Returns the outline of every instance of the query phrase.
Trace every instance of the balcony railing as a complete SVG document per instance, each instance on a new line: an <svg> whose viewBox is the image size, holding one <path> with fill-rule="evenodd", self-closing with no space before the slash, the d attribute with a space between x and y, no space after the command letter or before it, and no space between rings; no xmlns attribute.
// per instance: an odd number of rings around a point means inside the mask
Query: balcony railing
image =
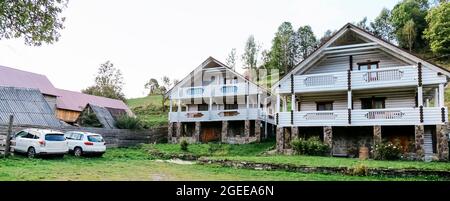
<svg viewBox="0 0 450 201"><path fill-rule="evenodd" d="M418 83L418 70L417 66L402 66L398 67L391 67L368 70L354 70L350 72L350 80L347 71L328 73L314 74L298 75L294 76L294 84L293 88L295 93L314 92L337 91L346 90L349 85L355 90L362 89L409 86L416 86ZM434 71L425 67L422 67L422 78L423 84L431 84L446 83L446 79L445 76L440 76ZM288 80L280 84L278 93L291 93L291 82Z"/></svg>
<svg viewBox="0 0 450 201"><path fill-rule="evenodd" d="M390 108L386 109L367 109L351 110L350 124L348 116L349 115L348 110L315 111L299 111L292 114L289 112L282 112L278 113L278 122L279 126L359 126L388 125L415 125L420 124L420 112L419 108ZM443 122L448 122L448 113L447 108L444 108L444 114L442 114L442 109L435 107L423 107L423 124L428 125L442 124Z"/></svg>
<svg viewBox="0 0 450 201"><path fill-rule="evenodd" d="M179 121L184 122L207 121L211 121L234 120L254 120L259 119L264 120L261 109L251 108L250 109L224 110L200 111L176 112L170 112L170 121L173 122Z"/></svg>
<svg viewBox="0 0 450 201"><path fill-rule="evenodd" d="M250 84L248 87L247 83L239 83L235 84L213 85L204 86L190 87L183 87L179 89L179 91L173 93L171 98L195 98L210 97L231 96L240 95L253 94L257 94L258 90L257 86Z"/></svg>

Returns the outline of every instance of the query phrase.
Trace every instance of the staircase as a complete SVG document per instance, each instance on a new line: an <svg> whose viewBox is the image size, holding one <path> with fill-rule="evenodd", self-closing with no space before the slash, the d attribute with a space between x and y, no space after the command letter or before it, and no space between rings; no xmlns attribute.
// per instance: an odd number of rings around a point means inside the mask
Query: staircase
<svg viewBox="0 0 450 201"><path fill-rule="evenodd" d="M432 135L431 131L425 131L424 136L424 153L426 158L428 157L432 157L433 155L433 150Z"/></svg>

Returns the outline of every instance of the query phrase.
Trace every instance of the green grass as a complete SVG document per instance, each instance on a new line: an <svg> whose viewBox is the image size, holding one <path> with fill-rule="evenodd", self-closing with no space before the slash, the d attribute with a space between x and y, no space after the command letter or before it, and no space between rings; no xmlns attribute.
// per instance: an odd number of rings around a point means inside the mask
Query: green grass
<svg viewBox="0 0 450 201"><path fill-rule="evenodd" d="M369 168L380 168L403 169L407 169L414 168L412 169L435 170L443 170L450 171L450 163L446 162L429 162L429 163L418 161L388 161L368 160L362 161L357 159L347 158L326 157L312 156L296 156L277 155L273 156L219 156L207 157L213 159L227 159L232 160L265 163L277 164L302 165L316 167L352 167L360 163L366 164Z"/></svg>
<svg viewBox="0 0 450 201"><path fill-rule="evenodd" d="M273 148L274 148L274 142L263 142L259 143L254 143L241 145L237 144L236 145L228 144L209 143L207 144L190 144L188 147L188 151L182 151L179 144L158 144L150 145L149 144L150 148L158 150L160 152L167 154L191 154L197 156L255 156L260 154Z"/></svg>
<svg viewBox="0 0 450 201"><path fill-rule="evenodd" d="M157 105L155 106L159 106L161 105L162 97L159 95L149 95L149 96L138 98L128 99L127 101L127 105L132 108L140 106L144 106L150 104Z"/></svg>
<svg viewBox="0 0 450 201"><path fill-rule="evenodd" d="M101 158L77 158L70 156L66 156L62 159L29 159L22 156L15 156L7 158L0 158L0 180L5 181L18 180L22 181L35 180L61 180L65 181L88 180L106 181L113 180L206 180L210 181L217 180L221 181L228 180L235 181L242 180L246 181L251 180L287 180L330 181L341 180L345 181L360 180L428 180L437 178L425 178L421 177L413 178L400 178L376 177L370 176L366 177L350 176L335 174L309 174L280 171L273 171L253 170L229 168L212 165L181 165L155 160L148 154L147 146L143 146L138 148L114 148L108 149L107 153Z"/></svg>

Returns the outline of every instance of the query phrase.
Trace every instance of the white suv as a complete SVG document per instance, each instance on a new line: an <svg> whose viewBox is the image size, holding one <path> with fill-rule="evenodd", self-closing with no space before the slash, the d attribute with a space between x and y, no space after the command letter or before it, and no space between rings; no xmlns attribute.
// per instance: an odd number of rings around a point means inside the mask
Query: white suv
<svg viewBox="0 0 450 201"><path fill-rule="evenodd" d="M12 142L12 147L14 148L14 152L22 153L26 153L29 158L33 158L37 155L54 155L62 157L68 152L68 145L63 133L58 131L53 130L41 129L26 129L19 132L13 137Z"/></svg>
<svg viewBox="0 0 450 201"><path fill-rule="evenodd" d="M65 133L66 140L68 141L69 151L70 152L74 154L74 156L88 155L92 155L101 156L105 153L106 149L106 144L103 138L100 134L86 132L76 131L70 131Z"/></svg>

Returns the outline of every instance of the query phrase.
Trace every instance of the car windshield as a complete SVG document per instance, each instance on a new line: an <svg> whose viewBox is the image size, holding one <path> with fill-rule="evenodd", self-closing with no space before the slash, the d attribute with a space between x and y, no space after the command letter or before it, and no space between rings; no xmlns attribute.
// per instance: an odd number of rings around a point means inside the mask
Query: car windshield
<svg viewBox="0 0 450 201"><path fill-rule="evenodd" d="M65 141L65 139L64 134L46 134L45 136L45 140L48 141Z"/></svg>
<svg viewBox="0 0 450 201"><path fill-rule="evenodd" d="M88 136L87 137L88 141L93 142L104 142L103 138L99 135L90 135Z"/></svg>

